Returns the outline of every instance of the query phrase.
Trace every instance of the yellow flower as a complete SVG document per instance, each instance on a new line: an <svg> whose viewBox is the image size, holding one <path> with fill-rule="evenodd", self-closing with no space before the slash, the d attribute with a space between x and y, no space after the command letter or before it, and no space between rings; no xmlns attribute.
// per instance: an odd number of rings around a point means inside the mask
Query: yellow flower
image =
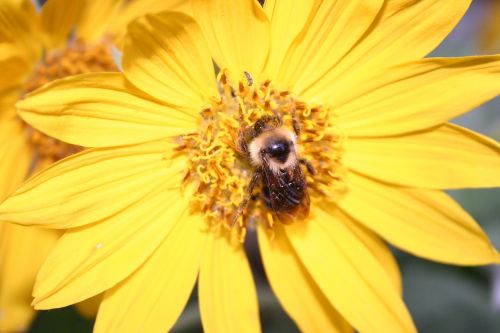
<svg viewBox="0 0 500 333"><path fill-rule="evenodd" d="M135 1L125 5L124 1L84 1L48 0L38 14L30 0L1 0L0 8L0 113L0 200L4 198L19 186L29 174L63 157L80 149L53 139L32 128L19 118L15 110L15 102L27 93L49 81L69 75L94 71L117 70L109 49L112 40L119 41L129 21L145 12L180 7L181 1ZM30 305L32 289L37 271L60 233L53 230L29 229L12 224L1 224L0 229L0 332L24 331L29 323L34 312Z"/></svg>
<svg viewBox="0 0 500 333"><path fill-rule="evenodd" d="M123 53L123 73L88 74L56 81L32 93L18 105L22 118L32 125L65 142L94 148L69 157L36 175L0 205L0 219L24 225L68 229L40 270L34 292L36 309L62 307L105 292L95 326L95 332L165 332L175 324L197 280L203 329L208 332L256 332L260 330L255 286L242 244L247 230L257 229L260 250L270 285L286 311L304 332L412 332L416 330L401 297L400 275L394 258L382 239L423 258L461 265L499 263L499 256L477 224L442 189L497 186L500 182L499 145L494 141L446 122L499 94L500 56L428 59L421 59L438 45L461 18L471 1L443 0L267 1L263 8L255 1L193 0L193 18L179 13L169 12L143 17L129 26ZM310 161L316 172L303 170L311 202L308 218L279 222L259 197L264 187L259 184L248 207L239 214L237 225L233 225L255 168L237 148L241 130L266 116L281 117L290 132L295 118L302 129L297 140L300 156ZM222 71L215 76L212 59Z"/></svg>

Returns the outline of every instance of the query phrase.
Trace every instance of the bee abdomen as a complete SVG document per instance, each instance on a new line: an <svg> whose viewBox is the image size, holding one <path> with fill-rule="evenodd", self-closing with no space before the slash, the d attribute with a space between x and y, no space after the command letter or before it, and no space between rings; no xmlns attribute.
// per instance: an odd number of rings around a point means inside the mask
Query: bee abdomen
<svg viewBox="0 0 500 333"><path fill-rule="evenodd" d="M267 208L279 212L284 212L293 211L301 202L305 195L305 186L301 184L293 184L289 186L284 186L277 189L271 189L263 184L262 193L262 197L263 201Z"/></svg>

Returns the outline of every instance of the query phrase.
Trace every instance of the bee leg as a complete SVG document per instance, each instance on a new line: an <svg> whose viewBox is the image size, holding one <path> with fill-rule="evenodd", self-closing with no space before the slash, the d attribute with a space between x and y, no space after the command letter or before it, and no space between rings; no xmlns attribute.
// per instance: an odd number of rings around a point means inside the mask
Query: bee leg
<svg viewBox="0 0 500 333"><path fill-rule="evenodd" d="M298 137L300 136L301 128L300 123L297 117L295 105L293 105L291 109L291 113L292 121L293 128L296 135Z"/></svg>
<svg viewBox="0 0 500 333"><path fill-rule="evenodd" d="M256 135L254 129L250 127L247 127L243 126L238 135L238 145L237 143L238 152L243 155L246 155L247 158L250 158L250 153L248 149L248 138L251 138L250 141L254 138L256 137Z"/></svg>
<svg viewBox="0 0 500 333"><path fill-rule="evenodd" d="M303 158L301 158L300 160L299 158L299 163L300 163L306 166L307 169L310 174L313 175L315 174L315 170L311 163L307 160Z"/></svg>
<svg viewBox="0 0 500 333"><path fill-rule="evenodd" d="M240 153L247 155L248 153L248 148L247 143L245 139L245 135L244 135L243 131L240 131L238 138L238 143L237 147Z"/></svg>
<svg viewBox="0 0 500 333"><path fill-rule="evenodd" d="M253 175L251 180L247 187L246 192L247 192L236 213L234 217L232 222L231 227L235 226L237 222L240 215L241 215L248 205L253 195L253 191L257 183L261 176L261 172L260 170L256 170Z"/></svg>
<svg viewBox="0 0 500 333"><path fill-rule="evenodd" d="M248 127L244 120L244 117L242 112L240 108L239 111L239 118L240 130L238 136L237 148L238 152L244 155L248 155L248 150L246 137L251 137L253 138L255 135L253 129Z"/></svg>

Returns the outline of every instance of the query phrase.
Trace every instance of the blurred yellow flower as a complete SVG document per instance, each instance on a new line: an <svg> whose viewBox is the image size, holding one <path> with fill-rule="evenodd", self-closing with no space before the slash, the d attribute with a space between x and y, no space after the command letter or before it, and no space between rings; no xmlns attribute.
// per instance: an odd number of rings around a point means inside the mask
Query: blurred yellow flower
<svg viewBox="0 0 500 333"><path fill-rule="evenodd" d="M74 74L96 71L112 71L117 70L110 51L111 40L119 41L124 33L126 24L135 17L150 11L180 8L181 0L165 1L154 0L129 2L121 1L80 0L76 1L48 0L38 14L31 1L15 0L1 0L0 8L0 104L0 200L15 190L29 174L63 157L75 152L80 148L60 142L30 127L19 118L15 110L15 102L27 93L52 80ZM52 230L30 229L11 224L1 224L0 232L0 332L24 331L35 313L29 303L36 273L60 233Z"/></svg>
<svg viewBox="0 0 500 333"><path fill-rule="evenodd" d="M480 42L483 49L487 52L500 52L500 1L496 0L492 0L490 1L484 1L480 4L485 7L485 15L482 19L483 23L480 27L481 38Z"/></svg>
<svg viewBox="0 0 500 333"><path fill-rule="evenodd" d="M500 182L500 159L498 142L446 122L499 95L500 56L424 59L450 32L465 12L471 1L443 0L266 1L263 8L254 0L194 0L192 9L194 18L173 11L143 17L130 25L124 42L123 73L87 74L56 81L30 94L18 106L21 115L29 124L67 143L95 148L73 155L37 174L0 205L0 219L24 225L67 229L40 271L34 292L36 309L46 309L65 306L105 292L95 327L95 332L166 332L174 325L198 280L199 304L205 332L259 332L260 328L254 280L242 245L247 230L257 228L260 250L270 285L288 314L305 332L415 332L414 324L400 296L401 282L397 265L383 239L408 252L432 260L461 265L499 263L499 256L479 226L442 189L497 186ZM241 126L249 126L264 116L281 116L288 127L294 112L302 129L297 141L301 156L309 160L317 172L306 176L311 202L309 217L284 226L259 200L253 201L234 227L230 227L242 201L253 170L235 149ZM212 60L221 70L216 78Z"/></svg>

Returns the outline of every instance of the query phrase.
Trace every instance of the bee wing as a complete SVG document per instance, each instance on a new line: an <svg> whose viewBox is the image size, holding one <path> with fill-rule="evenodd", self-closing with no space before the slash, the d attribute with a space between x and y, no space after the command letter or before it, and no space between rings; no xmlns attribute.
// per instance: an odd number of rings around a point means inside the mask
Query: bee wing
<svg viewBox="0 0 500 333"><path fill-rule="evenodd" d="M290 223L298 219L303 219L307 217L309 213L310 205L310 198L308 193L306 183L301 169L298 163L293 169L291 180L288 184L288 194L294 193L298 192L298 188L300 188L301 199L294 209L290 211L276 213L282 223Z"/></svg>
<svg viewBox="0 0 500 333"><path fill-rule="evenodd" d="M280 221L284 223L289 223L298 218L302 218L306 217L309 211L310 202L306 187L306 183L298 163L287 169L275 172L269 166L267 160L263 160L263 171L264 179L269 192L269 204Z"/></svg>

